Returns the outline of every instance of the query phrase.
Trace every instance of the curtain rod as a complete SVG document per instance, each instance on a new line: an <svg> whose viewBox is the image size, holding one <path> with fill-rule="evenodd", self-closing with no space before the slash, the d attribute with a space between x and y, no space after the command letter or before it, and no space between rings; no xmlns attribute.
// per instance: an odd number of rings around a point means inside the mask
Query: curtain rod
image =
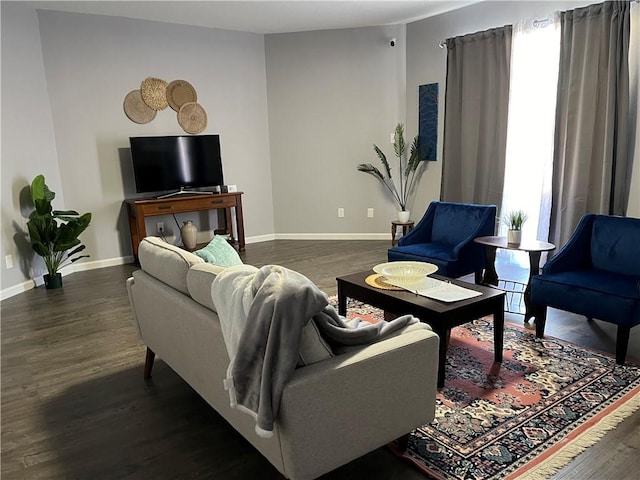
<svg viewBox="0 0 640 480"><path fill-rule="evenodd" d="M537 26L542 23L548 21L549 16L547 18L540 20L535 20L534 22L534 26ZM446 48L446 40L443 40L438 43L438 46L442 49ZM630 3L633 3L640 4L640 0L630 0Z"/></svg>

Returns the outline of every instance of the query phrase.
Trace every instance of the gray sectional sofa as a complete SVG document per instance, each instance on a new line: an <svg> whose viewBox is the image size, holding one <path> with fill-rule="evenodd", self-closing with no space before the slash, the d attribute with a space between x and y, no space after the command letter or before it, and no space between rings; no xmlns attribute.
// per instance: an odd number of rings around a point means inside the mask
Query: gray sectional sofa
<svg viewBox="0 0 640 480"><path fill-rule="evenodd" d="M420 323L409 326L399 334L374 344L339 354L329 352L326 356L308 355L316 363L302 362L284 389L272 439L256 435L254 418L230 406L229 396L223 385L230 361L221 332L220 322L211 298L211 284L222 268L206 263L199 257L151 236L139 243L140 268L126 282L134 317L134 323L141 340L147 347L145 378L149 378L155 353L173 369L288 479L313 479L388 443L431 421L434 417L439 338L425 325Z"/></svg>

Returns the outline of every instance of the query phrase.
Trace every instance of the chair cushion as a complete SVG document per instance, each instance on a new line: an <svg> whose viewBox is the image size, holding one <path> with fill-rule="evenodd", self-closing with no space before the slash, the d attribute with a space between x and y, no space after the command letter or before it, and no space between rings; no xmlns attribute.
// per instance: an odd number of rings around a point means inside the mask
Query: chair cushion
<svg viewBox="0 0 640 480"><path fill-rule="evenodd" d="M421 257L425 257L444 262L450 262L458 260L454 255L452 246L435 243L426 244L426 242L402 246L397 246L390 249L392 251L400 252L406 254Z"/></svg>
<svg viewBox="0 0 640 480"><path fill-rule="evenodd" d="M201 258L187 251L166 242L157 237L145 237L140 243L138 252L138 256L141 267L144 271L166 284L185 294L188 294L188 289L186 277L190 267L203 262Z"/></svg>
<svg viewBox="0 0 640 480"><path fill-rule="evenodd" d="M536 276L532 279L531 289L533 302L542 305L546 305L616 324L631 326L640 324L640 281L638 277L626 276L601 270L589 269L547 274Z"/></svg>
<svg viewBox="0 0 640 480"><path fill-rule="evenodd" d="M469 272L460 273L460 269L459 262L453 257L452 248L441 245L433 244L411 244L413 245L398 246L388 249L388 261L403 261L401 260L428 262L438 266L437 274L456 278Z"/></svg>
<svg viewBox="0 0 640 480"><path fill-rule="evenodd" d="M594 218L591 241L591 260L594 268L622 274L640 276L640 255L638 255L638 247L640 243L640 219L599 215Z"/></svg>

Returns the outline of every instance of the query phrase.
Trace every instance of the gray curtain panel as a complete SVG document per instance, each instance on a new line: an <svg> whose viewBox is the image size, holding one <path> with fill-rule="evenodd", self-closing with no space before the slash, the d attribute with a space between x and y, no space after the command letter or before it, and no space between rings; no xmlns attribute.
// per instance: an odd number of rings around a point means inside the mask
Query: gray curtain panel
<svg viewBox="0 0 640 480"><path fill-rule="evenodd" d="M503 192L505 165L512 27L510 25L473 34L447 39L447 64L442 187L441 199L445 201L500 205Z"/></svg>
<svg viewBox="0 0 640 480"><path fill-rule="evenodd" d="M628 154L629 102L629 68L630 2L607 2L561 13L561 46L555 133L550 239L558 248L565 244L575 229L581 217L586 213L625 215L629 196L632 160Z"/></svg>

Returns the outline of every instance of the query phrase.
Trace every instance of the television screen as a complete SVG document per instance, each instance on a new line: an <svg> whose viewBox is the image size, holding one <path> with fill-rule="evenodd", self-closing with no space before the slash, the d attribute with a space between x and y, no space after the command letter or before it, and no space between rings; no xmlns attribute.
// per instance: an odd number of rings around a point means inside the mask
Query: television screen
<svg viewBox="0 0 640 480"><path fill-rule="evenodd" d="M220 146L219 135L201 135L194 136L130 137L131 153L136 188L136 192L156 192L172 190L194 189L207 187L220 186L224 185Z"/></svg>

